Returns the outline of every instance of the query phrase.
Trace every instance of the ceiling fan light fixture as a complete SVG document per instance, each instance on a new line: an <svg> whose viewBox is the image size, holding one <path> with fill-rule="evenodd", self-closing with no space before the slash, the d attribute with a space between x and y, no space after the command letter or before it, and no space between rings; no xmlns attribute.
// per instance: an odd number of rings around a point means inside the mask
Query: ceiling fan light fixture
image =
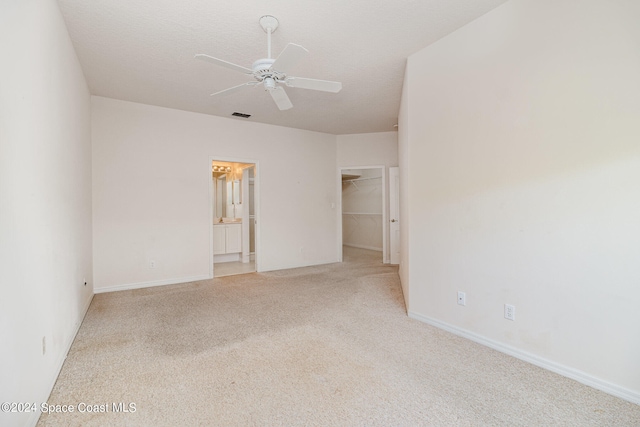
<svg viewBox="0 0 640 427"><path fill-rule="evenodd" d="M263 80L265 90L270 91L276 88L276 83L274 79L270 77L268 77Z"/></svg>

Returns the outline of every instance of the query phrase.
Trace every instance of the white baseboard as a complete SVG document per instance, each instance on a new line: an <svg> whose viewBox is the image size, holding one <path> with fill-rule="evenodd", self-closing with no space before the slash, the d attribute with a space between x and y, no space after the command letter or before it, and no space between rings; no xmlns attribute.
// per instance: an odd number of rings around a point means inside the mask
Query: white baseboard
<svg viewBox="0 0 640 427"><path fill-rule="evenodd" d="M35 401L42 403L47 402L56 382L73 343L78 333L81 326L90 306L93 296L92 294L83 307L82 317L81 315L75 326L75 330L66 344L64 350L60 355L56 363L56 368L51 378L50 378L46 393L40 398ZM37 424L41 413L38 409L38 411L31 412L31 415L27 421L26 425L35 427Z"/></svg>
<svg viewBox="0 0 640 427"><path fill-rule="evenodd" d="M195 276L179 278L167 279L146 282L142 282L95 288L94 289L95 294L118 291L138 289L151 287L168 285L212 279L207 275L201 275L199 276Z"/></svg>
<svg viewBox="0 0 640 427"><path fill-rule="evenodd" d="M356 248L372 250L382 252L382 248L378 247L369 246L365 245L354 244L348 243L343 243L343 246L353 247Z"/></svg>
<svg viewBox="0 0 640 427"><path fill-rule="evenodd" d="M491 348L519 359L577 381L583 384L628 401L640 405L640 393L603 380L584 372L552 361L519 349L485 337L450 324L410 311L407 316L417 320Z"/></svg>
<svg viewBox="0 0 640 427"><path fill-rule="evenodd" d="M275 266L268 268L263 268L256 271L261 273L266 272L294 269L307 267L311 267L324 265L341 262L336 259L335 260L323 261L318 261L310 263L306 263L302 265L283 265Z"/></svg>

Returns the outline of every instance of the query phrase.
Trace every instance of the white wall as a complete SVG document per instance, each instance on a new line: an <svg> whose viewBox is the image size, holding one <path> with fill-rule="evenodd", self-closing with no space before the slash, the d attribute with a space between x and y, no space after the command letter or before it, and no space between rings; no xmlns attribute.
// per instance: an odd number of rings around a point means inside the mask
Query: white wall
<svg viewBox="0 0 640 427"><path fill-rule="evenodd" d="M398 133L394 131L388 132L357 134L337 135L337 163L338 167L366 166L385 166L386 183L384 191L386 204L385 209L385 217L389 218L389 209L388 205L389 197L388 174L388 167L398 167ZM389 262L389 231L387 226L386 232L387 252L387 258L384 262ZM338 192L341 192L341 186L338 186Z"/></svg>
<svg viewBox="0 0 640 427"><path fill-rule="evenodd" d="M0 72L0 367L0 402L45 402L92 296L90 95L56 2L52 0L9 0L2 3L0 18L0 51L4 60ZM34 425L39 413L0 413L0 425ZM42 338L46 337L46 354L42 353Z"/></svg>
<svg viewBox="0 0 640 427"><path fill-rule="evenodd" d="M411 225L409 280L411 315L481 339L640 404L640 309L640 190L640 3L622 0L513 0L410 57L408 64L408 99L404 101L407 130L400 157L410 156L408 172L409 218ZM516 322L503 319L503 303L516 305ZM456 290L467 292L467 307L456 306Z"/></svg>
<svg viewBox="0 0 640 427"><path fill-rule="evenodd" d="M209 275L211 217L209 209L210 158L258 161L260 204L258 262L261 271L289 268L337 261L337 224L335 202L336 141L333 135L217 117L97 97L92 97L94 273L97 291L201 279ZM148 267L152 258L158 264L154 270Z"/></svg>
<svg viewBox="0 0 640 427"><path fill-rule="evenodd" d="M409 133L410 124L408 106L410 95L408 88L409 86L409 67L406 65L403 83L401 102L398 117L398 158L400 189L399 199L400 235L400 258L398 271L403 291L403 295L407 312L411 311L410 301L411 303L409 282L410 260L411 253L409 249L411 236L409 232L411 226L409 213L411 209L409 195L410 191L413 187L409 179L409 162L410 158ZM414 163L416 168L420 168L418 164Z"/></svg>
<svg viewBox="0 0 640 427"><path fill-rule="evenodd" d="M397 131L387 132L337 135L337 158L338 166L342 167L357 166L383 165L390 167L398 166Z"/></svg>

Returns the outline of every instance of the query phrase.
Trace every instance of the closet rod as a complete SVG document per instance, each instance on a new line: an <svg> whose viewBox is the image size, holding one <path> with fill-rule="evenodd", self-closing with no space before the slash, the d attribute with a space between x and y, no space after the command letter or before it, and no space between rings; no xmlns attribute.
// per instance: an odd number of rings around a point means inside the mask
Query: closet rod
<svg viewBox="0 0 640 427"><path fill-rule="evenodd" d="M341 182L351 182L360 181L376 179L380 179L382 177L380 176L376 177L360 178L344 180Z"/></svg>
<svg viewBox="0 0 640 427"><path fill-rule="evenodd" d="M346 215L382 215L382 213L378 213L360 212L344 212L341 214Z"/></svg>

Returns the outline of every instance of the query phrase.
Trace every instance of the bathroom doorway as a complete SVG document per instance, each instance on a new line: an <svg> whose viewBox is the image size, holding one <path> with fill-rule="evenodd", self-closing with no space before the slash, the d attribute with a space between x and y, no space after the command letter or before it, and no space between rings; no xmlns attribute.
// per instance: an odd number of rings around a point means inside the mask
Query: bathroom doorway
<svg viewBox="0 0 640 427"><path fill-rule="evenodd" d="M258 170L257 163L244 160L211 158L211 165L210 203L211 211L211 263L210 272L212 277L220 277L232 275L249 273L258 271L257 264L257 220L258 216L257 201L257 182Z"/></svg>

